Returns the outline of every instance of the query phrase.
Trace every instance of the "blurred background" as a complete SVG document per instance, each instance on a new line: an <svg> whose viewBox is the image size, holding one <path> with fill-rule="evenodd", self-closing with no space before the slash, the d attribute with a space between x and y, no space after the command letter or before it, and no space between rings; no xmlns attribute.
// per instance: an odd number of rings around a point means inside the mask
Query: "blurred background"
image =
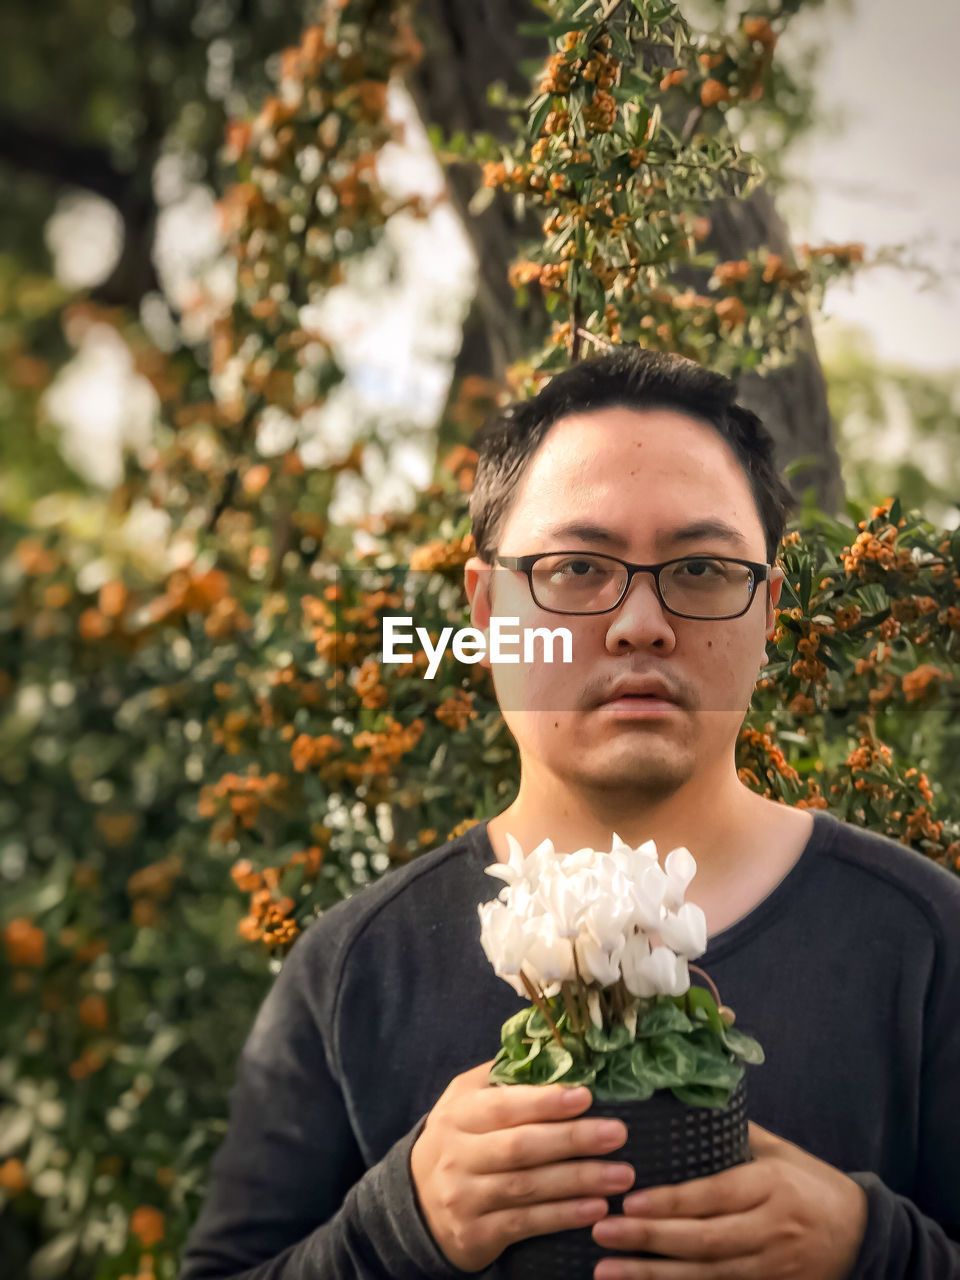
<svg viewBox="0 0 960 1280"><path fill-rule="evenodd" d="M571 120L562 119L563 41L604 7L561 0L59 0L6 0L0 11L0 1245L4 1277L22 1280L172 1280L226 1121L226 1099L246 1032L289 947L321 910L511 802L518 761L483 669L445 666L428 688L420 659L388 671L379 661L379 620L402 602L431 630L461 619L476 428L494 404L525 393L591 342L630 340L692 356L730 373L769 427L802 517L784 540L782 618L736 756L741 780L798 807L820 807L898 839L954 870L960 863L956 693L960 669L960 272L954 66L960 10L942 0L756 0L633 0L613 8L646 26L581 58ZM585 199L626 200L611 178L636 173L635 199L588 243ZM575 205L565 228L545 206L548 188Z"/></svg>
<svg viewBox="0 0 960 1280"><path fill-rule="evenodd" d="M778 167L779 204L795 243L862 242L879 264L830 290L814 321L846 486L853 497L897 490L949 528L960 518L940 487L955 472L960 268L955 217L960 181L953 132L953 52L960 37L960 11L941 0L916 0L907 19L893 0L831 1L801 9L781 39L778 57L795 69L794 95L758 137L746 127L741 141ZM24 272L134 310L162 349L173 350L181 339L199 283L216 296L229 298L234 278L216 223L217 160L226 114L242 118L277 74L279 50L297 38L310 10L264 0L181 3L64 3L56 21L38 21L34 6L11 0L0 19L6 63L0 163L5 193L0 225L8 296ZM357 403L423 428L393 453L389 476L370 453L365 486L353 472L343 475L333 508L335 515L414 505L417 488L427 483L436 446L435 425L446 395L478 274L476 245L447 201L422 220L398 216L367 262L324 300L323 319L348 378L316 421L315 462L349 435ZM60 368L44 400L49 472L12 421L3 432L4 488L9 502L22 486L35 495L63 480L106 490L121 477L121 445L147 441L158 402L106 327L92 325ZM390 190L438 196L445 177L408 92L394 85L388 111L405 125L405 141L384 147L377 163ZM683 7L706 28L717 26L717 3L704 0Z"/></svg>

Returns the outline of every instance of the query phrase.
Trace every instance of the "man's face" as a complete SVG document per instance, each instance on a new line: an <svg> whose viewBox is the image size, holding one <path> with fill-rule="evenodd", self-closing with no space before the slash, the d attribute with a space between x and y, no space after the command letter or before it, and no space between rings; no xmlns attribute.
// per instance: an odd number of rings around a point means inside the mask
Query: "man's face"
<svg viewBox="0 0 960 1280"><path fill-rule="evenodd" d="M729 620L684 619L661 607L651 573L636 573L624 600L614 611L590 616L561 615L543 610L532 600L525 573L487 566L475 556L466 565L465 578L473 625L485 631L491 614L519 619L520 628L568 628L572 634L573 663L547 662L491 665L500 712L518 743L523 764L575 784L657 798L671 793L695 775L716 773L720 760L732 768L733 750L764 657L766 637L772 635L783 570L771 569L771 582L760 582L746 614ZM528 464L502 532L498 553L507 556L570 550L610 554L635 563L654 563L686 555L731 556L765 563L765 536L749 483L732 449L710 425L677 411L615 407L576 413L555 423ZM620 715L600 701L615 681L626 675L662 677L679 703L661 716ZM739 538L704 535L685 540L671 536L683 527L712 518L733 527ZM580 535L566 527L576 525L607 531ZM485 599L489 580L493 607Z"/></svg>

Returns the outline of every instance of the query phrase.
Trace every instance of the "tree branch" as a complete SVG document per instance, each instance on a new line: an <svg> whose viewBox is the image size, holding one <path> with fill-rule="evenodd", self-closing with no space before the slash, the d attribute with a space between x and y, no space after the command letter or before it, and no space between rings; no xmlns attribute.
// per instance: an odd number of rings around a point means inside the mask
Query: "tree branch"
<svg viewBox="0 0 960 1280"><path fill-rule="evenodd" d="M119 204L130 184L130 176L116 169L106 148L74 141L45 127L8 115L0 115L0 160L22 171L37 173L63 183L85 188Z"/></svg>

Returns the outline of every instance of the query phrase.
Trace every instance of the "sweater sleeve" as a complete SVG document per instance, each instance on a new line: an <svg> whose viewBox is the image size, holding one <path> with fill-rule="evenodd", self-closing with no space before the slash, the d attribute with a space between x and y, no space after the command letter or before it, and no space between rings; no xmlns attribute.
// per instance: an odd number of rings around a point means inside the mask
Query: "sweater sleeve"
<svg viewBox="0 0 960 1280"><path fill-rule="evenodd" d="M867 1224L850 1280L960 1280L960 1241L950 1238L941 1225L921 1212L912 1201L891 1191L874 1172L856 1172L848 1175L862 1187L867 1197Z"/></svg>
<svg viewBox="0 0 960 1280"><path fill-rule="evenodd" d="M863 1188L867 1198L867 1223L851 1280L960 1280L960 1047L960 1024L955 1009L960 980L960 945L942 931L939 938L936 968L923 1012L923 1062L918 1113L917 1166L910 1197L893 1192L874 1171L848 1174ZM950 884L951 897L960 905L960 896Z"/></svg>
<svg viewBox="0 0 960 1280"><path fill-rule="evenodd" d="M331 1068L316 1011L320 1007L306 982L307 951L302 938L291 952L262 1005L244 1047L231 1095L226 1136L211 1162L206 1196L180 1258L179 1280L439 1280L448 1280L468 1274L451 1264L433 1239L418 1203L409 1156L428 1112L374 1164L365 1168L340 1087Z"/></svg>

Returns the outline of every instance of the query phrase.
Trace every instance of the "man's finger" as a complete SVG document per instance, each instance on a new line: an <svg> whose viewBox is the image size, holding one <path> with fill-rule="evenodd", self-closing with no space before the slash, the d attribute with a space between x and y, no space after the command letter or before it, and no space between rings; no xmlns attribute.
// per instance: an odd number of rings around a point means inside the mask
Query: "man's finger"
<svg viewBox="0 0 960 1280"><path fill-rule="evenodd" d="M764 1171L758 1171L756 1164L749 1163L732 1167L720 1173L675 1184L648 1188L639 1193L628 1194L623 1201L624 1214L648 1217L706 1217L747 1211L767 1199L769 1192L768 1178Z"/></svg>

